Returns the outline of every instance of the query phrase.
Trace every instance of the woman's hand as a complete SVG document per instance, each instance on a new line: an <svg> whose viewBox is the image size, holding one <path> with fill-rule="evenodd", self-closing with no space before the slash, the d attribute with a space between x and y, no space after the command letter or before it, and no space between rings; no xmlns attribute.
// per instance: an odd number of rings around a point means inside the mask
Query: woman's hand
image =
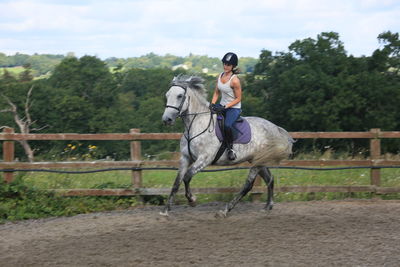
<svg viewBox="0 0 400 267"><path fill-rule="evenodd" d="M220 104L210 104L210 107L209 107L211 111L211 112L216 113L218 114L223 112L225 110L225 106L224 106Z"/></svg>

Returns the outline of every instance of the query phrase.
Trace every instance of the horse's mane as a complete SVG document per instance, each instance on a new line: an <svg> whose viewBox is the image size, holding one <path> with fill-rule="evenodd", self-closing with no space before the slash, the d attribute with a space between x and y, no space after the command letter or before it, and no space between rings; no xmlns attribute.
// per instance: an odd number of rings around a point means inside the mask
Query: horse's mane
<svg viewBox="0 0 400 267"><path fill-rule="evenodd" d="M184 75L180 74L173 79L171 83L171 86L180 86L186 88L190 88L197 92L202 96L205 98L207 97L207 91L203 83L204 83L204 79L198 76L194 76Z"/></svg>

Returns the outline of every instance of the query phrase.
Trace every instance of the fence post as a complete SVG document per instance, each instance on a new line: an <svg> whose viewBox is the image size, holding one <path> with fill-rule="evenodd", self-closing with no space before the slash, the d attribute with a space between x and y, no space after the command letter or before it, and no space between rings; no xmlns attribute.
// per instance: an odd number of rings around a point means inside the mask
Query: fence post
<svg viewBox="0 0 400 267"><path fill-rule="evenodd" d="M132 141L130 146L131 160L136 161L140 161L141 159L141 142L139 141ZM141 188L142 186L142 171L140 170L133 170L132 173L132 186L135 188ZM130 133L140 133L140 129L130 129Z"/></svg>
<svg viewBox="0 0 400 267"><path fill-rule="evenodd" d="M378 128L374 128L369 131L375 134L375 138L370 139L370 156L371 160L375 160L380 158L381 156L381 142L379 138L380 129ZM381 182L381 173L380 168L374 168L370 170L371 185L374 185L378 187L379 187Z"/></svg>
<svg viewBox="0 0 400 267"><path fill-rule="evenodd" d="M252 193L251 196L251 201L256 202L260 202L261 200L261 195L263 194L259 193ZM257 175L254 182L253 186L256 187L260 187L262 184L261 180L261 176L259 175Z"/></svg>
<svg viewBox="0 0 400 267"><path fill-rule="evenodd" d="M3 158L4 162L12 162L14 161L14 157L15 151L14 141L4 141L3 144ZM13 179L14 173L12 172L4 172L4 178L5 182L10 183ZM5 127L3 130L4 133L10 134L14 133L14 129L13 128Z"/></svg>

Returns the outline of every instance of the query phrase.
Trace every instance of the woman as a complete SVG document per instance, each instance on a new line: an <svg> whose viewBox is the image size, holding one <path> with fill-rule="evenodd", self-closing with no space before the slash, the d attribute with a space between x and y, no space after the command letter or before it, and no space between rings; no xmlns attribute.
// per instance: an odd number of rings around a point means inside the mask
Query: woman
<svg viewBox="0 0 400 267"><path fill-rule="evenodd" d="M240 80L237 76L238 71L237 67L238 63L238 58L235 53L229 52L222 58L224 72L219 75L211 103L211 110L218 113L222 113L225 118L224 123L225 131L225 135L228 151L228 158L231 160L235 160L236 156L232 148L235 130L233 126L240 115L241 111L241 102L242 92ZM221 100L219 104L215 104L218 100L221 95Z"/></svg>

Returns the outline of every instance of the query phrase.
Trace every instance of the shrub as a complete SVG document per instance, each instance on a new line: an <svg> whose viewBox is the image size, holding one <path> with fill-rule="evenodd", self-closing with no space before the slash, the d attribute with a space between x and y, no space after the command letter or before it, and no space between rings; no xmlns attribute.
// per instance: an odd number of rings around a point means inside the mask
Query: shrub
<svg viewBox="0 0 400 267"><path fill-rule="evenodd" d="M82 213L111 210L119 208L128 208L137 204L136 197L63 197L51 191L35 189L34 187L28 186L20 179L16 180L8 184L4 182L0 182L0 222L27 219L34 219L55 216L70 216Z"/></svg>

